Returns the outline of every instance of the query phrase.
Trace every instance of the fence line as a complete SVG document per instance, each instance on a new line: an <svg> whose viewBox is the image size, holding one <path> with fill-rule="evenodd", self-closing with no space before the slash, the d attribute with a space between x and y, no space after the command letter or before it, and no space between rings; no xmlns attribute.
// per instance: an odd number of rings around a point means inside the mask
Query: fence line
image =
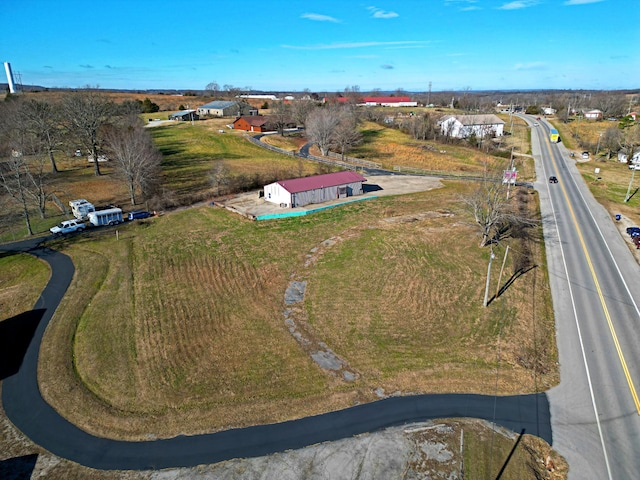
<svg viewBox="0 0 640 480"><path fill-rule="evenodd" d="M378 169L382 168L382 165L376 162L370 161L365 160L353 157L345 156L344 158L346 162L360 166L368 168L374 168ZM328 152L328 156L335 158L342 158L342 155L334 152Z"/></svg>
<svg viewBox="0 0 640 480"><path fill-rule="evenodd" d="M356 170L358 166L347 163L315 156L310 154L304 156L291 150L287 150L270 145L259 140L250 135L245 134L244 137L254 144L272 151L283 154L300 158L309 159L321 163L334 166L339 166L351 170Z"/></svg>

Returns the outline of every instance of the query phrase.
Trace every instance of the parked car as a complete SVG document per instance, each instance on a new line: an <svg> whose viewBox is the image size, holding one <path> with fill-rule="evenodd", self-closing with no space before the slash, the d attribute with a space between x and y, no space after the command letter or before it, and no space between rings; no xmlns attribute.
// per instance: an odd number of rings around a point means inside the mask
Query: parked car
<svg viewBox="0 0 640 480"><path fill-rule="evenodd" d="M583 151L582 154L581 153L583 159L589 159L589 152L585 151Z"/></svg>
<svg viewBox="0 0 640 480"><path fill-rule="evenodd" d="M78 220L68 220L60 223L60 224L50 228L50 232L55 235L61 235L84 230L85 228L85 224Z"/></svg>
<svg viewBox="0 0 640 480"><path fill-rule="evenodd" d="M549 179L549 183L558 183L558 180L556 176L550 176Z"/></svg>
<svg viewBox="0 0 640 480"><path fill-rule="evenodd" d="M633 243L635 244L637 249L640 249L640 235L632 237L632 239Z"/></svg>
<svg viewBox="0 0 640 480"><path fill-rule="evenodd" d="M152 216L151 212L145 211L133 211L128 214L128 220L131 221L137 219L144 219Z"/></svg>
<svg viewBox="0 0 640 480"><path fill-rule="evenodd" d="M633 236L635 235L633 234L640 234L640 227L634 226L632 227L627 227L626 231L628 235Z"/></svg>

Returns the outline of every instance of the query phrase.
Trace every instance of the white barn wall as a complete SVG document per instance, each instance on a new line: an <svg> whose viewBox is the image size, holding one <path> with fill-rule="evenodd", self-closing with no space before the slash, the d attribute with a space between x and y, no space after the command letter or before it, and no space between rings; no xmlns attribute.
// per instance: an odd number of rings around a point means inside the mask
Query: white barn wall
<svg viewBox="0 0 640 480"><path fill-rule="evenodd" d="M273 183L264 186L264 197L266 201L277 204L287 204L288 207L291 207L291 194L286 190L278 183Z"/></svg>

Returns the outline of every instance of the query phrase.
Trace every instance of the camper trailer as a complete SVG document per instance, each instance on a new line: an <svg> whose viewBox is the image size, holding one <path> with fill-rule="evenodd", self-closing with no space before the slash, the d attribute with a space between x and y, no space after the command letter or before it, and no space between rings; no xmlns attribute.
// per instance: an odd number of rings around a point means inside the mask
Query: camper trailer
<svg viewBox="0 0 640 480"><path fill-rule="evenodd" d="M94 205L84 199L80 199L76 200L73 200L69 202L74 217L80 220L87 220L88 214L95 211Z"/></svg>

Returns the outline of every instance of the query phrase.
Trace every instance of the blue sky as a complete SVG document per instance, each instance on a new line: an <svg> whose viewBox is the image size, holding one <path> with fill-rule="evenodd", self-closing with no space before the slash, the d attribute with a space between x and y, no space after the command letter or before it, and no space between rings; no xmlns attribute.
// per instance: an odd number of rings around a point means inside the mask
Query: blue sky
<svg viewBox="0 0 640 480"><path fill-rule="evenodd" d="M431 81L433 91L469 89L615 89L640 87L640 52L637 37L640 20L639 0L469 0L321 1L271 0L234 2L230 1L102 0L22 0L3 2L0 11L3 27L0 31L0 61L9 61L24 83L53 87L97 86L104 88L151 89L159 88L204 89L209 82L263 90L292 91L340 91L356 85L364 92L374 89L389 90L426 91Z"/></svg>

